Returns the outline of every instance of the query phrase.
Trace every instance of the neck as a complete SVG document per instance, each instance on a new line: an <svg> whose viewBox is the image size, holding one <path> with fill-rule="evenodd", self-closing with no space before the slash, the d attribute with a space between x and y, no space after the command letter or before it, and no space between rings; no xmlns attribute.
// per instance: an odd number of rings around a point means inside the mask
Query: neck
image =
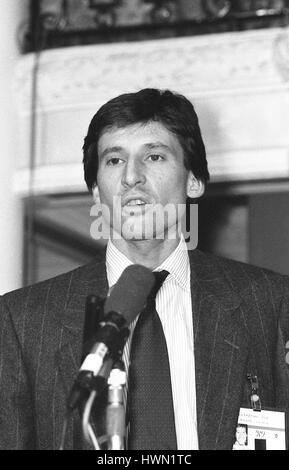
<svg viewBox="0 0 289 470"><path fill-rule="evenodd" d="M112 242L116 247L120 251L131 261L135 264L139 264L144 266L152 270L159 266L175 249L178 246L180 239L168 240L170 239L160 240L155 239L151 240L135 240L113 239Z"/></svg>

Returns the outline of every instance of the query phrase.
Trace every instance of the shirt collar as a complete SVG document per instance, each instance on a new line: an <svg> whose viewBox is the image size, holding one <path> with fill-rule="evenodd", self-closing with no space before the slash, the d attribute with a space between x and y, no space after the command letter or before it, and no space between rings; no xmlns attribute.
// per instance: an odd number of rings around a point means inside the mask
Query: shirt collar
<svg viewBox="0 0 289 470"><path fill-rule="evenodd" d="M126 268L134 263L129 260L124 254L117 249L110 239L108 241L106 253L106 265L107 275L109 287L113 286L118 280L125 268Z"/></svg>
<svg viewBox="0 0 289 470"><path fill-rule="evenodd" d="M155 269L156 271L167 270L171 275L167 278L172 278L184 289L189 292L190 288L190 266L187 248L183 235L182 235L179 243L175 250L170 254L168 258L163 261L159 267Z"/></svg>
<svg viewBox="0 0 289 470"><path fill-rule="evenodd" d="M167 270L170 274L167 279L173 279L185 290L189 292L190 288L190 266L187 248L183 235L182 235L179 243L175 250L170 254L168 258L163 261L154 271ZM124 254L117 249L110 239L109 239L106 252L106 265L109 288L116 283L124 270L126 268L134 263L127 258Z"/></svg>

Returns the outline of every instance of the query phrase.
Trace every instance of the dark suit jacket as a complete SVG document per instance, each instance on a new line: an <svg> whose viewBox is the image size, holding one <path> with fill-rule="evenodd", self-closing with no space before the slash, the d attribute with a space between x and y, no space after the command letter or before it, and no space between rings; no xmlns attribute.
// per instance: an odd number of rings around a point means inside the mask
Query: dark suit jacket
<svg viewBox="0 0 289 470"><path fill-rule="evenodd" d="M232 449L240 406L250 406L248 382L245 376L249 373L257 375L260 389L259 393L263 407L289 408L289 365L285 362L286 344L289 339L289 278L281 275L240 263L220 258L195 250L190 253L192 306L195 348L198 431L200 449ZM105 297L108 288L104 258L99 261L36 285L7 294L1 298L0 329L0 449L59 449L67 395L77 374L81 356L85 298L92 293ZM68 428L67 447L76 449L81 447L79 418L77 412Z"/></svg>

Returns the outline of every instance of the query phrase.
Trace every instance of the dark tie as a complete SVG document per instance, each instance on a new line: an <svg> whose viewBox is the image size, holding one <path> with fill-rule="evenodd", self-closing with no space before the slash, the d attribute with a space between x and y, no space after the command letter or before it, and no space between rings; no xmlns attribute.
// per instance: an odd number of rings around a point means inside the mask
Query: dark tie
<svg viewBox="0 0 289 470"><path fill-rule="evenodd" d="M147 305L140 315L133 334L131 346L128 388L128 410L129 428L128 449L149 450L158 450L177 449L170 371L167 347L162 325L156 309L155 298L160 287L169 273L166 271L154 272L156 280L155 284L148 299Z"/></svg>

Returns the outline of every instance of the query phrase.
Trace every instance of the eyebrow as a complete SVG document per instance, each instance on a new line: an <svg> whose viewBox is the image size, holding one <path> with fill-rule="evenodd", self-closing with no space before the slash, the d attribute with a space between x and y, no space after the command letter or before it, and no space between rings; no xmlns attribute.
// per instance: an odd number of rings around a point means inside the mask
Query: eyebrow
<svg viewBox="0 0 289 470"><path fill-rule="evenodd" d="M117 153L121 152L125 150L123 147L119 146L111 146L113 147L109 147L105 148L103 152L101 152L100 157L100 158L104 158L107 154L113 153Z"/></svg>
<svg viewBox="0 0 289 470"><path fill-rule="evenodd" d="M147 143L142 146L144 149L153 150L159 148L161 148L168 151L173 151L170 147L163 143L161 142L157 141L155 142L151 142ZM100 158L104 158L107 154L114 153L118 153L125 152L125 148L121 146L111 146L113 147L108 147L104 149L104 151L100 153Z"/></svg>
<svg viewBox="0 0 289 470"><path fill-rule="evenodd" d="M142 147L152 150L158 148L162 148L169 151L172 151L172 149L168 146L165 144L161 142L156 141L156 142L147 143Z"/></svg>

